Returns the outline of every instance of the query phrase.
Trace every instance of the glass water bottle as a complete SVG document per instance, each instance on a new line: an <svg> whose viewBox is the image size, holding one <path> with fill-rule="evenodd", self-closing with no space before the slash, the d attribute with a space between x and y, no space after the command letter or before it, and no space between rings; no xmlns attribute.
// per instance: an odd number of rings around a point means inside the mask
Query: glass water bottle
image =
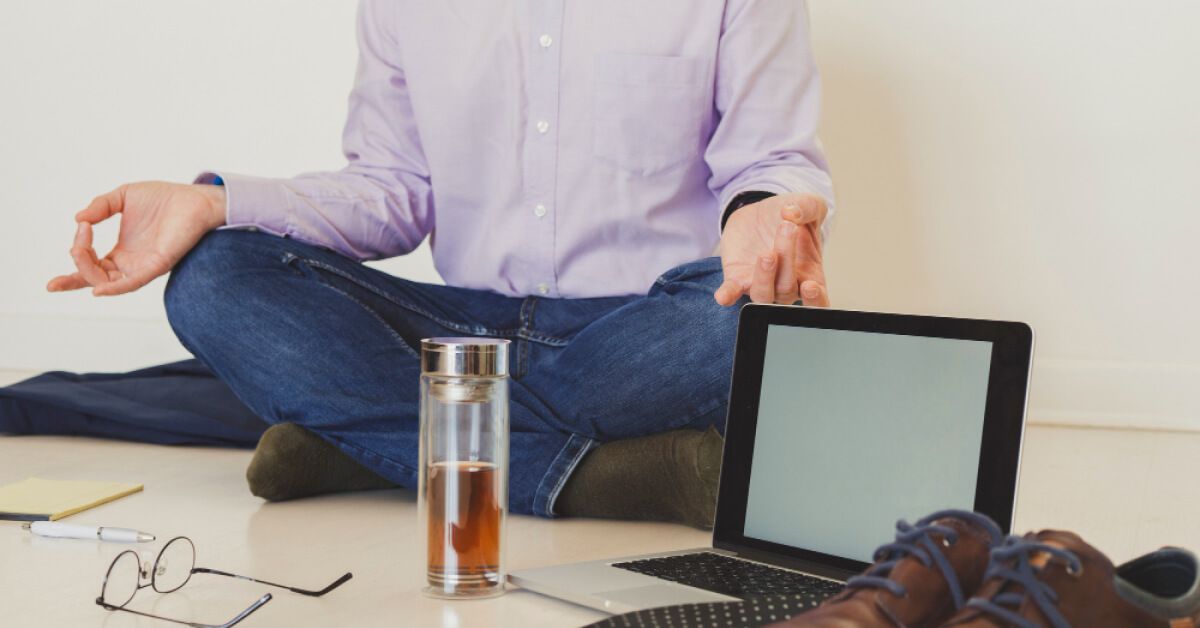
<svg viewBox="0 0 1200 628"><path fill-rule="evenodd" d="M435 338L423 340L420 411L420 446L419 515L427 544L426 595L445 598L475 598L503 594L507 575L504 544L507 507L509 418L508 411L508 340L483 338Z"/></svg>

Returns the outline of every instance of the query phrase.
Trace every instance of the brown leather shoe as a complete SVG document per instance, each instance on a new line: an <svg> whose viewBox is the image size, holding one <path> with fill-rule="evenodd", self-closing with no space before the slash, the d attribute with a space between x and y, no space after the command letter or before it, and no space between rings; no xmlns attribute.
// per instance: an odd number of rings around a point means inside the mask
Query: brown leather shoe
<svg viewBox="0 0 1200 628"><path fill-rule="evenodd" d="M1190 628L1200 625L1200 582L1195 555L1184 549L1164 548L1114 568L1110 560L1075 534L1061 531L1044 531L1022 537L1010 537L1003 546L993 550L986 581L977 594L945 625L959 627L989 628L998 626L1028 628L1048 627L1113 628L1135 627Z"/></svg>
<svg viewBox="0 0 1200 628"><path fill-rule="evenodd" d="M983 581L990 551L1004 540L998 525L985 516L977 513L950 510L934 513L912 525L902 520L897 523L896 540L877 549L875 555L876 562L862 574L849 579L846 589L817 608L777 625L791 627L910 627L917 628L939 626L965 604L967 599Z"/></svg>

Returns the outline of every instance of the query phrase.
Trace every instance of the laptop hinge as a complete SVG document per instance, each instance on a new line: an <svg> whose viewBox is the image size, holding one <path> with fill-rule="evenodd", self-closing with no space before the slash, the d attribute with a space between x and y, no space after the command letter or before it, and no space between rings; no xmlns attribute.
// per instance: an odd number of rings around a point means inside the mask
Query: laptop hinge
<svg viewBox="0 0 1200 628"><path fill-rule="evenodd" d="M794 558L766 551L724 544L714 544L715 548L721 550L739 558L771 565L844 582L852 576L857 575L859 571L845 569L812 561Z"/></svg>

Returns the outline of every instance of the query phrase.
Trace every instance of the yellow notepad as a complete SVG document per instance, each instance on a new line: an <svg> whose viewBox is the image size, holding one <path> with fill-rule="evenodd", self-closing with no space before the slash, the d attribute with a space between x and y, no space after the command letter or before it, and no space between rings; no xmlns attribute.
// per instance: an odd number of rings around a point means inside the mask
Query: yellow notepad
<svg viewBox="0 0 1200 628"><path fill-rule="evenodd" d="M0 519L27 521L48 520L54 521L143 490L143 485L122 483L83 481L65 481L30 478L16 483L0 486Z"/></svg>

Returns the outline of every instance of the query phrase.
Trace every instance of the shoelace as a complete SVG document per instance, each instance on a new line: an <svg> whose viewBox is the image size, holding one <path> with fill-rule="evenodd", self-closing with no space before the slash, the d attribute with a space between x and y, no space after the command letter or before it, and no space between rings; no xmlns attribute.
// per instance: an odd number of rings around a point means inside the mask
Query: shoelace
<svg viewBox="0 0 1200 628"><path fill-rule="evenodd" d="M987 515L961 510L945 510L936 512L921 519L914 526L902 519L896 522L897 533L894 542L882 545L874 553L875 564L863 574L851 578L847 581L846 588L883 588L898 597L906 597L907 588L895 581L889 579L892 569L907 556L914 557L927 567L935 563L948 585L957 610L964 605L965 599L958 577L949 561L941 551L931 535L938 534L944 536L947 546L957 542L958 533L950 527L932 523L943 518L953 518L972 523L986 530L991 537L993 547L1001 542L1003 535L998 526Z"/></svg>
<svg viewBox="0 0 1200 628"><path fill-rule="evenodd" d="M1038 572L1031 562L1032 555L1042 552L1065 563L1071 573L1078 573L1082 568L1079 558L1072 552L1063 548L1016 536L1010 536L1003 545L992 550L989 566L985 576L985 582L998 577L1009 583L1018 584L1024 591L1002 591L990 598L973 598L967 602L967 606L989 615L1000 618L1022 628L1038 628L1036 624L1018 615L1015 610L1028 595L1054 628L1069 628L1070 624L1057 609L1058 595L1049 585L1038 579Z"/></svg>

